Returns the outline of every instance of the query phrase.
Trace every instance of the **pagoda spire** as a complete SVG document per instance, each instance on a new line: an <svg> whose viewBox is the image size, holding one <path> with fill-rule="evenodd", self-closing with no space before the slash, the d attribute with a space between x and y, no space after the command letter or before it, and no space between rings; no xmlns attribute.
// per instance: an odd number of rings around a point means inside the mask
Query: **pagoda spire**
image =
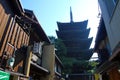
<svg viewBox="0 0 120 80"><path fill-rule="evenodd" d="M72 9L70 5L70 7L70 22L74 22L73 21Z"/></svg>

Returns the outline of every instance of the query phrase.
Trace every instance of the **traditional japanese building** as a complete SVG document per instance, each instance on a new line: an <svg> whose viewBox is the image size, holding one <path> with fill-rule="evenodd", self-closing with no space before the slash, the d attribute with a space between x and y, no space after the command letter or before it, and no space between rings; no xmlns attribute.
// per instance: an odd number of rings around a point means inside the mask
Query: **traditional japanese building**
<svg viewBox="0 0 120 80"><path fill-rule="evenodd" d="M98 58L100 62L100 63L96 68L96 73L100 74L99 75L99 79L102 80L120 80L120 38L118 34L120 34L120 22L119 24L120 18L120 0L98 0L100 6L101 12L101 16L102 18L100 22L98 32L96 36L96 38L94 50L95 51L98 53Z"/></svg>
<svg viewBox="0 0 120 80"><path fill-rule="evenodd" d="M56 31L58 38L60 38L63 42L65 45L67 49L67 53L68 57L75 57L76 59L83 60L89 60L92 54L92 49L89 49L92 41L92 38L88 38L90 30L90 28L87 28L88 20L83 21L79 22L73 22L72 12L70 9L70 17L71 21L67 23L65 23L57 22L58 27L58 31Z"/></svg>
<svg viewBox="0 0 120 80"><path fill-rule="evenodd" d="M70 22L65 23L57 22L58 28L58 30L56 31L58 38L62 40L63 44L64 43L67 50L67 57L72 58L74 58L77 62L74 63L73 61L72 66L71 73L67 73L69 74L69 77L67 77L71 80L79 80L79 79L83 80L88 79L89 76L91 77L91 78L91 79L88 80L90 80L93 78L92 77L93 76L89 75L88 74L86 78L86 74L86 70L81 68L81 66L77 63L80 61L86 61L90 59L93 53L92 51L94 50L90 49L90 46L93 38L91 37L92 38L88 38L90 30L90 28L87 28L88 20L83 21L79 22L74 22L73 19L71 8L70 9Z"/></svg>
<svg viewBox="0 0 120 80"><path fill-rule="evenodd" d="M53 44L51 44L51 42L42 28L42 27L38 21L37 18L32 10L24 9L22 8L20 0L0 0L0 80L54 80L60 80L62 77L62 68L63 68L62 64L59 59L55 54L55 49Z"/></svg>

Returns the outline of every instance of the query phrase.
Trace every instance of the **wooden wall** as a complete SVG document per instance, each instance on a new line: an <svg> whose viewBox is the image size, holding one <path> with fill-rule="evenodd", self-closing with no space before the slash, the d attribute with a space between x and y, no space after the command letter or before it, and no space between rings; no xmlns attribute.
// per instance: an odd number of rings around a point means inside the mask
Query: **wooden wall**
<svg viewBox="0 0 120 80"><path fill-rule="evenodd" d="M4 6L4 2L5 3L3 0L3 4L1 0L0 2L0 56L1 56L6 52L11 55L13 55L14 51L19 48L23 45L28 45L29 41L29 37L27 33L21 28L23 27L19 25L16 21L16 14L12 15L14 14L8 13L8 11L6 10L10 10L9 11L11 10L6 8L9 8L9 6L5 4ZM15 68L17 72L17 67L21 66L23 65L23 61L22 61L20 62L19 63ZM12 10L11 11L12 13Z"/></svg>
<svg viewBox="0 0 120 80"><path fill-rule="evenodd" d="M5 14L5 11L1 3L0 5L0 41L1 41L3 33L4 33L5 27L7 23L8 19L10 16L9 14Z"/></svg>
<svg viewBox="0 0 120 80"><path fill-rule="evenodd" d="M120 72L118 72L118 67L112 67L114 68L110 69L108 73L109 73L110 79L111 80L120 80Z"/></svg>
<svg viewBox="0 0 120 80"><path fill-rule="evenodd" d="M25 31L21 28L22 27L17 24L19 23L16 23L14 18L11 17L11 18L10 22L8 26L3 26L7 28L7 30L4 29L4 30L2 28L2 32L4 33L5 30L6 31L5 37L3 37L4 39L3 43L1 47L0 56L5 52L5 51L10 53L11 55L13 52L13 51L19 48L23 45L28 45L29 40L29 36L25 33L27 32L23 32ZM1 35L3 36L5 34Z"/></svg>

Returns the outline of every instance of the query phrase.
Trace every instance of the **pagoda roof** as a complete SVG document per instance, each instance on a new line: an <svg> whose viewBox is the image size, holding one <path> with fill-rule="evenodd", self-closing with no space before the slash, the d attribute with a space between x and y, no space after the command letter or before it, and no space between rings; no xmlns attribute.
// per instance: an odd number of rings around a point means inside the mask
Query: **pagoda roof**
<svg viewBox="0 0 120 80"><path fill-rule="evenodd" d="M76 53L83 52L83 53L90 50L89 48L87 49L81 49L78 47L67 47L67 52L69 53L73 52L71 53Z"/></svg>
<svg viewBox="0 0 120 80"><path fill-rule="evenodd" d="M71 39L73 36L74 39L87 38L88 38L90 30L90 28L88 29L83 30L79 30L67 31L56 31L58 38L62 38L60 39L66 40Z"/></svg>
<svg viewBox="0 0 120 80"><path fill-rule="evenodd" d="M74 47L85 48L89 48L91 44L93 37L92 38L84 39L74 40L74 37L72 40L72 38L68 40L63 40L63 44L64 43L66 47Z"/></svg>
<svg viewBox="0 0 120 80"><path fill-rule="evenodd" d="M73 22L65 23L57 22L58 27L59 31L63 31L72 30L83 30L87 28L88 20L84 20L86 21L77 22Z"/></svg>
<svg viewBox="0 0 120 80"><path fill-rule="evenodd" d="M76 59L83 60L89 60L93 54L93 49L89 49L87 50L75 51L71 51L67 52L68 57L75 57Z"/></svg>

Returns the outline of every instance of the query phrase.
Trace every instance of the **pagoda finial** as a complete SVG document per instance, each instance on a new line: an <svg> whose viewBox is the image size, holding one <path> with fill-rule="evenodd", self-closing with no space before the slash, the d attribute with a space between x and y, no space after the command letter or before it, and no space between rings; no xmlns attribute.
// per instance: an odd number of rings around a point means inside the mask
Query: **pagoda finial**
<svg viewBox="0 0 120 80"><path fill-rule="evenodd" d="M73 21L72 9L70 5L70 7L70 22L74 22Z"/></svg>

